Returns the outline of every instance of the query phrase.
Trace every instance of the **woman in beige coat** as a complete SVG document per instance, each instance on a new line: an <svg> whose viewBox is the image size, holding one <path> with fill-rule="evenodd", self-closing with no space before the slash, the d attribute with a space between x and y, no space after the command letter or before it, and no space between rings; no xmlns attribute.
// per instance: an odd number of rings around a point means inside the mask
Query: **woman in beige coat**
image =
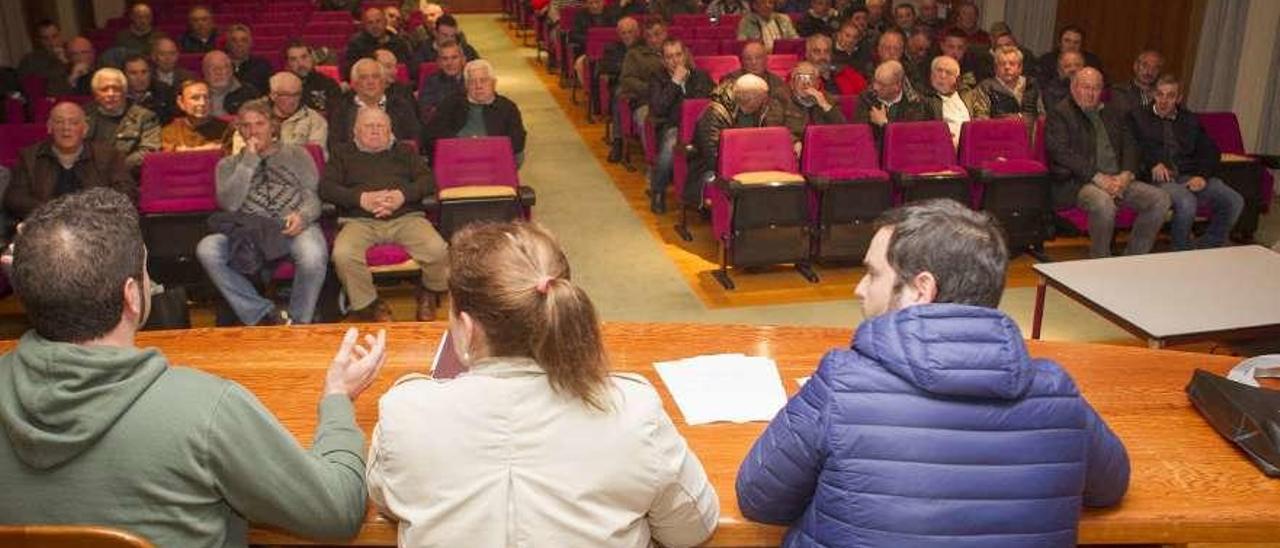
<svg viewBox="0 0 1280 548"><path fill-rule="evenodd" d="M719 502L701 464L674 427L655 389L639 375L609 372L594 308L584 291L570 281L568 261L549 234L533 224L473 224L456 235L451 246L449 290L452 298L449 332L461 361L470 369L453 380L441 381L417 374L404 377L380 400L380 417L371 443L367 474L371 499L383 513L399 520L399 543L404 546L646 547L655 541L669 547L696 545L710 537L718 520Z"/></svg>

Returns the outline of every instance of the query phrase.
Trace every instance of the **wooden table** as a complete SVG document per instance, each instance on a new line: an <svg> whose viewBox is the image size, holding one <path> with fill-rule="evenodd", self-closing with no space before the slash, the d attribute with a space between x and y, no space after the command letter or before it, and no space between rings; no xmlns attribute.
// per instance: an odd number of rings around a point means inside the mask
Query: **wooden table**
<svg viewBox="0 0 1280 548"><path fill-rule="evenodd" d="M1147 341L1150 348L1161 348L1168 344L1220 339L1253 338L1280 334L1280 255L1260 246L1239 246L1213 249L1037 264L1033 266L1039 278L1033 315L1032 339L1040 339L1046 288L1051 286L1133 334Z"/></svg>
<svg viewBox="0 0 1280 548"><path fill-rule="evenodd" d="M1126 444L1134 467L1129 493L1117 508L1085 511L1080 528L1081 543L1280 542L1280 482L1269 480L1238 451L1209 428L1189 404L1182 390L1197 366L1223 373L1238 360L1226 357L1139 348L1033 341L1029 343L1032 355L1056 359L1071 371L1084 393ZM667 409L709 473L722 503L720 525L709 546L762 546L779 544L785 528L747 522L738 510L733 485L739 462L766 425L762 423L686 426L651 366L652 362L719 352L738 352L775 358L789 394L797 389L794 378L810 375L824 351L849 344L850 330L840 329L711 325L608 323L604 330L614 369L641 372L660 388ZM160 346L174 363L193 366L240 382L254 392L306 446L310 444L324 372L341 336L342 326L311 326L286 328L234 328L142 333L138 344ZM357 401L357 421L367 433L375 424L377 399L399 375L426 368L444 325L402 323L388 325L389 363L375 385ZM395 545L397 527L371 511L355 545ZM258 528L251 532L252 543L295 544L304 542L281 532ZM0 343L0 352L12 347L12 341Z"/></svg>

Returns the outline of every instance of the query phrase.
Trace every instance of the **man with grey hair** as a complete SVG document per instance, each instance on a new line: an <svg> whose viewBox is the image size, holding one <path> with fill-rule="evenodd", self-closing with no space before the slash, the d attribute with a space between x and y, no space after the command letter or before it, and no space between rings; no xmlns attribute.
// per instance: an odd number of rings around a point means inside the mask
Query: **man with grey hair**
<svg viewBox="0 0 1280 548"><path fill-rule="evenodd" d="M233 67L235 76L241 81L252 86L259 91L267 90L269 76L274 72L268 61L262 57L252 54L252 35L250 29L244 24L235 24L230 26L226 32L226 41L225 48Z"/></svg>
<svg viewBox="0 0 1280 548"><path fill-rule="evenodd" d="M441 295L447 288L447 245L424 215L423 198L435 194L434 180L425 159L407 147L393 145L392 120L386 112L373 106L363 106L356 115L352 142L336 143L330 150L331 156L321 180L320 195L323 200L337 206L341 228L333 244L332 259L339 279L346 292L351 311L347 320L358 321L391 321L390 308L379 299L366 260L366 250L375 244L394 243L403 247L422 269L422 288L418 291L416 320L423 321L433 320Z"/></svg>
<svg viewBox="0 0 1280 548"><path fill-rule="evenodd" d="M803 139L805 128L811 124L823 125L832 124L842 124L846 122L844 115L838 107L835 98L822 88L821 79L818 67L808 61L801 61L790 72L790 90L789 99L784 105L785 124L792 133L797 153Z"/></svg>
<svg viewBox="0 0 1280 548"><path fill-rule="evenodd" d="M137 202L137 184L129 175L123 156L112 144L86 141L89 129L85 113L80 106L72 102L60 102L52 108L47 125L49 137L20 151L12 176L12 180L4 194L4 208L10 220L22 220L38 207L59 196L95 187L107 187L127 195Z"/></svg>
<svg viewBox="0 0 1280 548"><path fill-rule="evenodd" d="M304 104L302 98L303 83L301 79L291 72L283 71L275 74L269 79L270 91L269 92L271 121L276 125L280 143L301 146L312 144L320 147L327 158L327 146L328 124L322 115ZM236 133L233 143L233 152L238 153L246 143L241 133Z"/></svg>
<svg viewBox="0 0 1280 548"><path fill-rule="evenodd" d="M235 113L244 102L261 96L259 89L252 85L241 81L235 74L231 59L227 54L219 50L213 50L204 55L202 63L204 78L208 85L209 97L209 115L214 117L225 116Z"/></svg>
<svg viewBox="0 0 1280 548"><path fill-rule="evenodd" d="M333 103L328 114L329 127L328 148L331 154L338 144L351 142L357 113L363 107L373 107L384 111L389 115L395 140L416 140L420 138L422 130L416 103L411 99L399 94L388 94L385 68L374 59L364 58L355 62L350 71L350 91Z"/></svg>
<svg viewBox="0 0 1280 548"><path fill-rule="evenodd" d="M92 142L114 146L125 158L126 165L135 176L139 174L144 154L160 150L161 143L161 126L155 113L141 106L129 103L126 98L127 81L125 76L120 70L113 68L98 69L91 80L94 102L85 109L87 122L89 127L87 139Z"/></svg>
<svg viewBox="0 0 1280 548"><path fill-rule="evenodd" d="M993 53L995 72L995 76L982 81L977 88L978 92L986 96L992 118L1019 116L1030 126L1044 110L1041 100L1039 83L1034 79L1024 76L1024 61L1026 57L1019 47L1012 45L997 46Z"/></svg>
<svg viewBox="0 0 1280 548"><path fill-rule="evenodd" d="M753 74L745 74L734 80L732 86L718 90L696 124L692 144L694 149L689 159L689 173L682 198L683 203L689 205L702 204L703 187L709 179L713 178L718 161L720 135L724 129L773 126L783 127L785 123L785 105L771 94L769 84L763 79Z"/></svg>
<svg viewBox="0 0 1280 548"><path fill-rule="evenodd" d="M884 128L889 123L904 121L922 121L931 119L927 109L915 94L904 88L905 70L900 62L893 60L882 62L875 70L871 88L863 92L859 97L854 117L854 123L870 123L878 148L882 143Z"/></svg>
<svg viewBox="0 0 1280 548"><path fill-rule="evenodd" d="M929 112L931 119L944 121L948 126L953 146L958 148L958 141L962 125L971 120L985 119L989 117L989 106L984 95L972 88L960 90L961 65L954 57L942 55L934 58L931 64L930 86L922 99Z"/></svg>
<svg viewBox="0 0 1280 548"><path fill-rule="evenodd" d="M424 149L429 155L434 153L434 142L440 139L458 137L491 136L505 136L509 138L518 165L522 163L526 137L526 132L518 106L509 99L496 93L497 79L491 64L485 60L477 60L466 63L463 71L466 93L452 95L442 100L424 132L425 140Z"/></svg>
<svg viewBox="0 0 1280 548"><path fill-rule="evenodd" d="M1116 213L1121 204L1133 208L1138 214L1130 235L1125 255L1142 254L1150 251L1172 203L1169 194L1152 185L1135 180L1141 164L1140 152L1125 113L1103 106L1100 100L1103 84L1102 74L1091 66L1076 71L1071 80L1071 96L1049 110L1046 124L1045 141L1053 180L1053 197L1057 208L1077 206L1089 213L1088 230L1091 242L1090 258L1110 257Z"/></svg>

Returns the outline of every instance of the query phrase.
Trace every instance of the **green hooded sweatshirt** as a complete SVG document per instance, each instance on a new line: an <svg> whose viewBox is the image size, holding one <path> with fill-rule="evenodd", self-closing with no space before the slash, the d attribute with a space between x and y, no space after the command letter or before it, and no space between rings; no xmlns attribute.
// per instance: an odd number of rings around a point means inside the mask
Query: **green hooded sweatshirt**
<svg viewBox="0 0 1280 548"><path fill-rule="evenodd" d="M359 532L365 512L363 435L355 423L352 402L345 396L328 396L321 401L313 447L307 452L254 396L238 384L190 368L172 367L157 349L94 347L48 341L31 331L21 338L16 349L0 358L0 504L0 523L99 524L121 528L143 536L158 546L211 547L247 545L247 521L273 525L306 537L329 540L347 539Z"/></svg>

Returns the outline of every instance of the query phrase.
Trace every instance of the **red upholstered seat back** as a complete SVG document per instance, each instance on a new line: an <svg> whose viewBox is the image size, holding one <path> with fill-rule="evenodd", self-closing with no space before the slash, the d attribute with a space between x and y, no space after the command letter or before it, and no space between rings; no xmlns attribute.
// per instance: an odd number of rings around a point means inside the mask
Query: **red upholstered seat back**
<svg viewBox="0 0 1280 548"><path fill-rule="evenodd" d="M173 152L157 152L144 155L141 172L139 209L144 214L169 213L210 212L218 210L216 198L216 166L223 153L218 150L205 151Z"/></svg>

